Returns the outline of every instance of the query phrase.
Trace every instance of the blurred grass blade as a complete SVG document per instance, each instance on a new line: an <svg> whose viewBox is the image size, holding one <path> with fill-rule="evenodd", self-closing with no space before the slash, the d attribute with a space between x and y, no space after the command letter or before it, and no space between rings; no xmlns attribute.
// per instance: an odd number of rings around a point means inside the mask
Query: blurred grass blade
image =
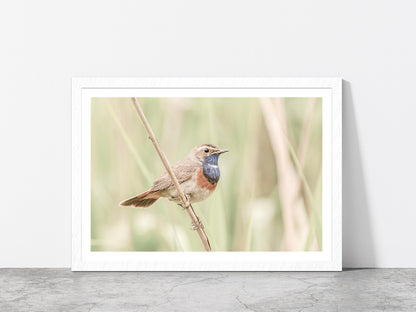
<svg viewBox="0 0 416 312"><path fill-rule="evenodd" d="M153 179L147 167L144 162L136 151L135 147L117 116L113 109L112 109L111 105L107 106L110 112L112 117L116 124L123 138L127 145L127 146L133 157L136 161L148 184L152 183Z"/></svg>

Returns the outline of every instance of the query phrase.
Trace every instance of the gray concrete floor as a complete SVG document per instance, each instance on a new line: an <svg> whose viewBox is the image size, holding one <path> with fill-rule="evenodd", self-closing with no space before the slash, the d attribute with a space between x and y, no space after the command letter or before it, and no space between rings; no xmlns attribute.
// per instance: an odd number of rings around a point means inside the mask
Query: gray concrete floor
<svg viewBox="0 0 416 312"><path fill-rule="evenodd" d="M79 312L114 311L305 311L416 311L416 269L372 269L350 270L336 273L330 272L296 272L291 273L279 272L184 272L80 272L74 273L67 269L0 269L0 311L75 311Z"/></svg>

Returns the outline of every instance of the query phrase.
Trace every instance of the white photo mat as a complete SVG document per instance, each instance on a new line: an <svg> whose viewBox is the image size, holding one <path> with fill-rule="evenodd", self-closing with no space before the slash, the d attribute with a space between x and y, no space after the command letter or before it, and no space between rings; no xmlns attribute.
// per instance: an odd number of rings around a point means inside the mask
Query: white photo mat
<svg viewBox="0 0 416 312"><path fill-rule="evenodd" d="M337 271L342 269L342 80L338 78L73 78L72 85L72 271ZM91 97L322 97L322 246L322 251L316 252L309 251L301 252L103 252L91 251L91 101Z"/></svg>

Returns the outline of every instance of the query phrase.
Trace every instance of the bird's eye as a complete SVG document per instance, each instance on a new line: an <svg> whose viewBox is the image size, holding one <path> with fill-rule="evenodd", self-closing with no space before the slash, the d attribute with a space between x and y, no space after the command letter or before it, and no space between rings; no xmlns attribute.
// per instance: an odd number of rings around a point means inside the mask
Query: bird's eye
<svg viewBox="0 0 416 312"><path fill-rule="evenodd" d="M203 151L206 153L210 152L209 151L209 149L207 148Z"/></svg>

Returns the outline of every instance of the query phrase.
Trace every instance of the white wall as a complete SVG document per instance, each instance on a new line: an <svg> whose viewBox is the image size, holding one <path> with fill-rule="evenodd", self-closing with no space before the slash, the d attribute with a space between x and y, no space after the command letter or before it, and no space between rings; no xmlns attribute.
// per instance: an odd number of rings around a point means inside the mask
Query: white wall
<svg viewBox="0 0 416 312"><path fill-rule="evenodd" d="M416 152L415 144L416 122L415 88L416 78L415 6L413 1L258 1L74 1L56 1L3 1L0 16L1 47L0 52L0 144L0 267L70 267L71 215L71 76L101 76L105 77L140 76L243 76L311 77L331 76L344 78L344 205L343 221L344 267L416 267L416 206L415 202Z"/></svg>

